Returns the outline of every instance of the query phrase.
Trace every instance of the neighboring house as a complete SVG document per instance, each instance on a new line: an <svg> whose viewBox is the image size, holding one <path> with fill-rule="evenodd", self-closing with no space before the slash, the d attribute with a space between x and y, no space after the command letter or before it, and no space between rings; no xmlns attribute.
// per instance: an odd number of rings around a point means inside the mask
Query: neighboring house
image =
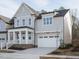
<svg viewBox="0 0 79 59"><path fill-rule="evenodd" d="M2 41L3 45L5 44L3 43L6 43L7 38L8 40L7 36L7 32L8 28L12 27L11 26L9 22L11 20L9 18L4 16L0 15L0 46Z"/></svg>
<svg viewBox="0 0 79 59"><path fill-rule="evenodd" d="M71 16L70 11L69 9L60 10L51 12L44 12L40 13L36 11L29 6L27 4L23 3L15 14L12 20L11 21L13 24L13 28L8 29L8 43L13 44L25 44L30 45L28 44L33 45L35 45L39 47L59 47L61 43L68 44L72 44L72 20Z"/></svg>

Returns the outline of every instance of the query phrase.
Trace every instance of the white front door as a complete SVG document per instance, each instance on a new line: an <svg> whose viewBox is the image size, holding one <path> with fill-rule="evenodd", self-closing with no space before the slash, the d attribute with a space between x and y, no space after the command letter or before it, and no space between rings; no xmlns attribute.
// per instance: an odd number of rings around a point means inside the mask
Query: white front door
<svg viewBox="0 0 79 59"><path fill-rule="evenodd" d="M54 37L50 36L52 37L46 36L48 37L39 37L38 40L38 47L59 47L60 45L60 40L58 38Z"/></svg>

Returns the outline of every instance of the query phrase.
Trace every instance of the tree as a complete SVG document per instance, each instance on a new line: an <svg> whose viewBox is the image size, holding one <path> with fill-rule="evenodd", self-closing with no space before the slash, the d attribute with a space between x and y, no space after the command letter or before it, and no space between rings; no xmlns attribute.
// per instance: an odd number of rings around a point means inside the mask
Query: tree
<svg viewBox="0 0 79 59"><path fill-rule="evenodd" d="M65 9L62 5L59 9L60 10L64 10Z"/></svg>
<svg viewBox="0 0 79 59"><path fill-rule="evenodd" d="M79 39L79 22L77 18L73 16L72 17L73 22L72 29L72 38L75 39Z"/></svg>

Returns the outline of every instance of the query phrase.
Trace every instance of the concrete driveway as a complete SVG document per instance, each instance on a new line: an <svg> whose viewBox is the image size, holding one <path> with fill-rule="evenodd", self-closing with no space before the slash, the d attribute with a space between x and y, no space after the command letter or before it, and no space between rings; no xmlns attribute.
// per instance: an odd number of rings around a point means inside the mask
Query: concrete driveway
<svg viewBox="0 0 79 59"><path fill-rule="evenodd" d="M45 55L57 49L55 48L32 48L30 49L25 50L21 51L17 51L16 53L0 53L0 58L3 59L40 59L38 58L42 55Z"/></svg>
<svg viewBox="0 0 79 59"><path fill-rule="evenodd" d="M49 53L57 49L55 48L30 48L32 49L28 49L23 51L18 51L17 53L25 54L29 54L38 55L44 55Z"/></svg>

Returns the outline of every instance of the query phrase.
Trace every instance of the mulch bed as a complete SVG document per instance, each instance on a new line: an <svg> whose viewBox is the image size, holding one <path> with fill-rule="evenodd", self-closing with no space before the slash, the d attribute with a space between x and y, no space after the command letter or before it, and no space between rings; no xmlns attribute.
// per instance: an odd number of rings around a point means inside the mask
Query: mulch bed
<svg viewBox="0 0 79 59"><path fill-rule="evenodd" d="M49 54L61 55L65 55L74 56L79 56L79 48L71 48L67 49L58 49L55 51Z"/></svg>

